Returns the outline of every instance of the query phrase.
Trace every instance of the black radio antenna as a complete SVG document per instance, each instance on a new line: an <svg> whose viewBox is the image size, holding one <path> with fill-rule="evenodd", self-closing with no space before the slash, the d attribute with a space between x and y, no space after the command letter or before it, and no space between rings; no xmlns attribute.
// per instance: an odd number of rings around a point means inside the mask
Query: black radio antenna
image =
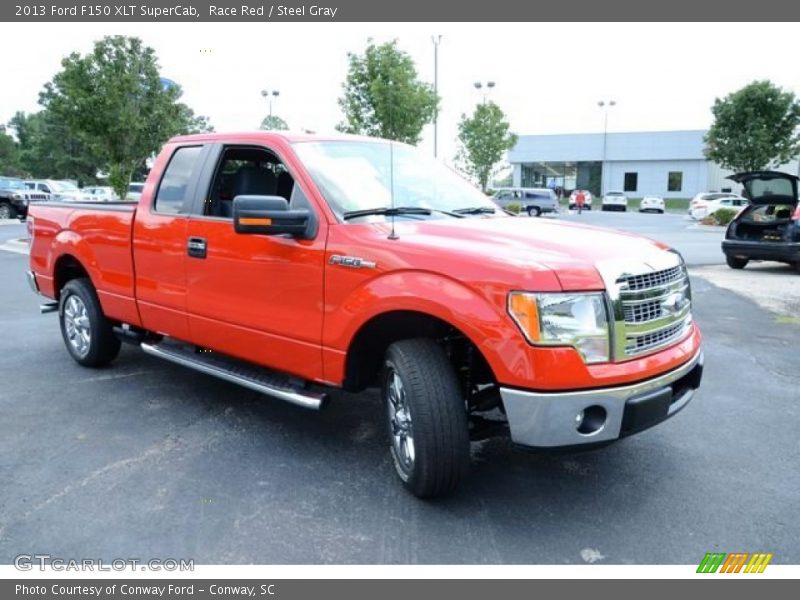
<svg viewBox="0 0 800 600"><path fill-rule="evenodd" d="M393 140L389 137L389 144L390 172L390 206L392 210L390 211L391 227L391 231L388 237L389 240L395 240L400 239L395 230L394 195L394 172L393 149ZM393 85L391 78L388 78L389 119L390 137L394 126Z"/></svg>

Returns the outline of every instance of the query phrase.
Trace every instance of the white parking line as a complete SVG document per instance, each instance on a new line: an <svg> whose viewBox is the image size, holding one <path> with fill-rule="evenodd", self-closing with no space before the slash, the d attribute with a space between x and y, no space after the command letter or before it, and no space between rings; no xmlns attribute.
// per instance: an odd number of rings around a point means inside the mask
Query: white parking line
<svg viewBox="0 0 800 600"><path fill-rule="evenodd" d="M29 255L29 248L26 240L10 240L0 245L0 249L8 252L20 254L25 255Z"/></svg>

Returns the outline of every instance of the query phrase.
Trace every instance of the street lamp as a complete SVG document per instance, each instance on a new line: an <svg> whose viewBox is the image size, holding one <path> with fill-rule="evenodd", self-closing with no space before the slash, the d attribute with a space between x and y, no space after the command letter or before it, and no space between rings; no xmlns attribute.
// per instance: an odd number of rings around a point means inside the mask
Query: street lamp
<svg viewBox="0 0 800 600"><path fill-rule="evenodd" d="M277 99L280 93L279 90L273 90L271 91L264 89L261 92L262 97L268 100L269 106L269 117L272 117L273 113L272 104L273 106L273 99Z"/></svg>
<svg viewBox="0 0 800 600"><path fill-rule="evenodd" d="M616 100L609 100L607 101L601 100L596 103L604 112L603 148L601 170L601 194L605 193L605 167L607 148L608 111L612 107L616 105Z"/></svg>
<svg viewBox="0 0 800 600"><path fill-rule="evenodd" d="M483 102L485 105L486 101L487 95L496 85L494 81L490 81L484 82L478 81L473 84L476 90L480 92L485 88L485 91L482 92L483 96Z"/></svg>
<svg viewBox="0 0 800 600"><path fill-rule="evenodd" d="M434 46L434 91L438 99L438 51L440 43L441 43L442 35L431 36L431 40ZM434 119L433 123L434 127L434 157L437 158L438 148L438 103L434 115Z"/></svg>

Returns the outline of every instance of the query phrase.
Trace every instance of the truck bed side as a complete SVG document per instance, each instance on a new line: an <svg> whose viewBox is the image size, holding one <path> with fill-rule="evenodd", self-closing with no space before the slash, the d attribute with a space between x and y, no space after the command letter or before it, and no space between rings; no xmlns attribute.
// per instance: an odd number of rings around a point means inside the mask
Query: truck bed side
<svg viewBox="0 0 800 600"><path fill-rule="evenodd" d="M62 278L72 269L81 269L86 272L96 289L105 314L113 319L138 325L139 317L135 302L131 234L136 205L125 203L114 204L102 203L69 204L61 203L43 203L32 205L29 217L33 218L33 238L31 248L31 268L35 273L41 294L57 300Z"/></svg>

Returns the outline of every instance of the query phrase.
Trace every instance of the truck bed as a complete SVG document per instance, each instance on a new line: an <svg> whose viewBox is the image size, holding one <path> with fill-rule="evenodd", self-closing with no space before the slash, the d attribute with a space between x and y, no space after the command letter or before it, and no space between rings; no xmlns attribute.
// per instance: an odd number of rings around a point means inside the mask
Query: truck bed
<svg viewBox="0 0 800 600"><path fill-rule="evenodd" d="M139 320L134 297L134 271L131 239L133 219L138 205L127 202L94 202L78 203L47 202L32 204L29 216L33 219L33 238L31 246L31 266L36 273L40 290L46 297L55 298L58 287L51 274L56 272L55 257L62 256L61 260L67 260L72 255L90 258L82 261L96 287L104 312L110 317L136 324Z"/></svg>

